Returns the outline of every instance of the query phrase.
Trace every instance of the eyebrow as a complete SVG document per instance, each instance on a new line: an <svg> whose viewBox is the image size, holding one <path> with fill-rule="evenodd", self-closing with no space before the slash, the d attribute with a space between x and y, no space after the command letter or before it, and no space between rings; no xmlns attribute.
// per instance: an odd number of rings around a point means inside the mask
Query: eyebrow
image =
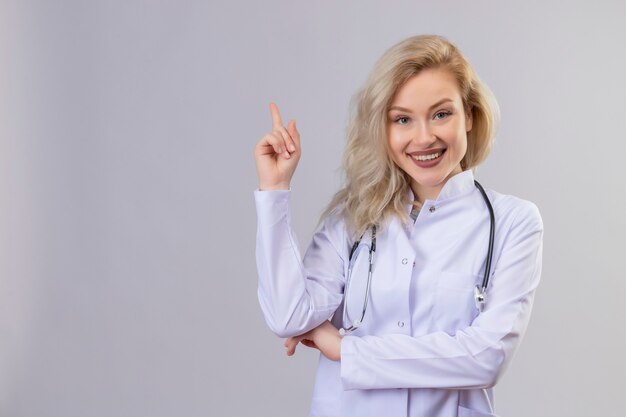
<svg viewBox="0 0 626 417"><path fill-rule="evenodd" d="M443 98L428 108L430 110L444 103L449 102L453 102L453 100L449 98ZM413 112L409 109L403 107L397 106L391 106L388 111L395 110L403 111L409 113Z"/></svg>

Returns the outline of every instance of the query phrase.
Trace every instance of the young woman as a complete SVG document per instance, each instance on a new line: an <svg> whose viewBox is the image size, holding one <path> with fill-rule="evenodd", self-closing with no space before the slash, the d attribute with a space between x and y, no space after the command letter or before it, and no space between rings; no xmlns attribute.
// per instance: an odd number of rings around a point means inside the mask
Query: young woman
<svg viewBox="0 0 626 417"><path fill-rule="evenodd" d="M279 336L284 338L288 356L294 354L298 342L321 351L310 416L495 416L493 388L511 360L526 329L541 271L543 224L537 207L530 202L483 187L474 178L473 169L489 155L499 114L496 101L457 48L440 36L415 36L396 44L381 57L362 90L358 93L344 157L346 183L330 203L306 253L302 259L290 224L289 185L300 156L300 135L293 120L285 128L275 103L270 105L274 128L257 143L255 151L259 183L255 196L258 219L257 243L258 295L268 326Z"/></svg>

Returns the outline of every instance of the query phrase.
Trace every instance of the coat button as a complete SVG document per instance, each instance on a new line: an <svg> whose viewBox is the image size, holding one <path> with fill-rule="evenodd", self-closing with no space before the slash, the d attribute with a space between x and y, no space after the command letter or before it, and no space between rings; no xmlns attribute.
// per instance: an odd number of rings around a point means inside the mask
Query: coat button
<svg viewBox="0 0 626 417"><path fill-rule="evenodd" d="M404 327L404 322L402 321L398 321L397 325L401 328Z"/></svg>
<svg viewBox="0 0 626 417"><path fill-rule="evenodd" d="M404 265L408 263L408 259L407 258L403 258L401 262L403 263L401 264L405 264Z"/></svg>
<svg viewBox="0 0 626 417"><path fill-rule="evenodd" d="M436 211L436 210L435 206L430 206L429 211L432 213Z"/></svg>

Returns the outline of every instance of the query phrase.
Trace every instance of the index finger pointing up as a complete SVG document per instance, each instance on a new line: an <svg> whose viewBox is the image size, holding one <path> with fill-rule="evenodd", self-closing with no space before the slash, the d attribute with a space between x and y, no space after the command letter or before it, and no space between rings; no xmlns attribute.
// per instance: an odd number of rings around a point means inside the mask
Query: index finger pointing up
<svg viewBox="0 0 626 417"><path fill-rule="evenodd" d="M280 114L279 110L276 104L272 102L271 104L270 102L270 110L272 117L272 128L275 129L280 128L278 127L283 127L283 123Z"/></svg>

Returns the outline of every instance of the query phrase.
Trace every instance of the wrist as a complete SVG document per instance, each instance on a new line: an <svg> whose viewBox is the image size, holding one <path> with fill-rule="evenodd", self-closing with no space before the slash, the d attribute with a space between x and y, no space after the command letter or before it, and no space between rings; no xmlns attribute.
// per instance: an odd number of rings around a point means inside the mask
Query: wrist
<svg viewBox="0 0 626 417"><path fill-rule="evenodd" d="M262 191L266 191L285 190L289 190L290 188L290 184L288 183L271 184L261 184L260 182L259 186L259 190Z"/></svg>
<svg viewBox="0 0 626 417"><path fill-rule="evenodd" d="M334 361L339 361L341 357L341 344L342 338L338 335L334 336L334 334L328 341L326 353L327 358Z"/></svg>
<svg viewBox="0 0 626 417"><path fill-rule="evenodd" d="M336 346L335 359L336 361L340 361L341 357L341 349L342 339L343 339L341 336L337 335Z"/></svg>

